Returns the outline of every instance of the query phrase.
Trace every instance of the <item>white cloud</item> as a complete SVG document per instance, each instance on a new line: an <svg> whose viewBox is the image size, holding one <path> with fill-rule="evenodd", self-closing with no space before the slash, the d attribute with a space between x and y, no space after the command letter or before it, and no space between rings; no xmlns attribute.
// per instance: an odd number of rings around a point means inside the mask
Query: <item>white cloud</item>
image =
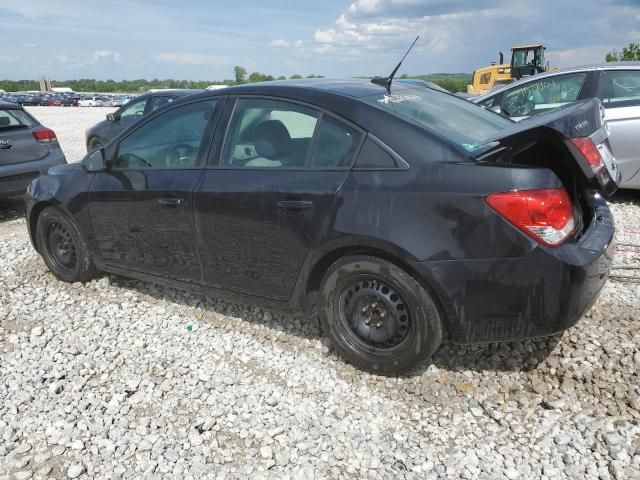
<svg viewBox="0 0 640 480"><path fill-rule="evenodd" d="M279 48L286 48L291 46L289 42L285 39L280 38L278 39L273 39L269 44L269 46Z"/></svg>
<svg viewBox="0 0 640 480"><path fill-rule="evenodd" d="M168 63L180 65L216 65L222 63L224 59L213 55L197 53L186 53L166 52L164 53L159 53L154 55L154 60L164 63Z"/></svg>
<svg viewBox="0 0 640 480"><path fill-rule="evenodd" d="M545 54L545 59L549 61L550 65L562 68L572 66L583 65L593 63L599 63L604 61L606 53L613 49L606 46L591 46L572 49L560 50L548 50Z"/></svg>
<svg viewBox="0 0 640 480"><path fill-rule="evenodd" d="M358 0L351 4L349 8L349 12L354 15L361 14L373 14L378 12L381 8L382 1L378 0Z"/></svg>
<svg viewBox="0 0 640 480"><path fill-rule="evenodd" d="M122 58L120 53L110 50L97 50L99 51L94 51L93 56L93 63L100 63L104 61L108 61L121 62Z"/></svg>
<svg viewBox="0 0 640 480"><path fill-rule="evenodd" d="M36 48L37 46L36 44L32 43L25 43L23 46L23 48Z"/></svg>

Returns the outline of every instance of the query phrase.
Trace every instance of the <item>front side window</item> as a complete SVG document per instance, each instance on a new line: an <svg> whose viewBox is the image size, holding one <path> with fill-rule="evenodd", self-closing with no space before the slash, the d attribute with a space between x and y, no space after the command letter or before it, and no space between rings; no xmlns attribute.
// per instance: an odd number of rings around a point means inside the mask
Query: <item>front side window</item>
<svg viewBox="0 0 640 480"><path fill-rule="evenodd" d="M133 120L139 118L143 116L147 99L145 98L135 101L134 101L123 107L119 115L121 119L129 120Z"/></svg>
<svg viewBox="0 0 640 480"><path fill-rule="evenodd" d="M313 138L320 112L310 108L289 102L264 99L238 99L227 131L222 162L223 166L236 167L304 168L311 152Z"/></svg>
<svg viewBox="0 0 640 480"><path fill-rule="evenodd" d="M621 70L613 70L609 71L605 71L601 73L598 85L597 96L603 103L606 108L640 105L640 70L631 70L627 71Z"/></svg>
<svg viewBox="0 0 640 480"><path fill-rule="evenodd" d="M586 76L585 72L546 77L533 81L504 93L500 106L502 113L511 117L521 117L541 114L576 101Z"/></svg>
<svg viewBox="0 0 640 480"><path fill-rule="evenodd" d="M121 141L118 148L114 167L122 169L155 169L178 168L190 168L198 166L198 154L205 131L207 125L214 112L216 100L207 100L181 106L165 112L142 126L136 129Z"/></svg>

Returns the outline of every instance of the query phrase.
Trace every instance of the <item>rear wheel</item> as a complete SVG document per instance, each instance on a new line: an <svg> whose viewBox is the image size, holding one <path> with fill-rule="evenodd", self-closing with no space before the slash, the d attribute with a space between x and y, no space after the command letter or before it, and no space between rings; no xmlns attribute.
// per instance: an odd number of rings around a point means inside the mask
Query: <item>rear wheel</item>
<svg viewBox="0 0 640 480"><path fill-rule="evenodd" d="M98 272L90 256L88 247L77 227L59 208L51 206L44 209L38 217L36 231L36 239L39 251L49 269L58 279L68 282L87 282L96 276Z"/></svg>
<svg viewBox="0 0 640 480"><path fill-rule="evenodd" d="M326 274L320 289L320 320L324 330L334 345L347 360L361 368L383 374L401 374L411 369L419 362L430 357L440 345L442 340L442 327L438 310L431 296L420 283L402 269L387 261L372 256L354 256L341 259L331 266Z"/></svg>

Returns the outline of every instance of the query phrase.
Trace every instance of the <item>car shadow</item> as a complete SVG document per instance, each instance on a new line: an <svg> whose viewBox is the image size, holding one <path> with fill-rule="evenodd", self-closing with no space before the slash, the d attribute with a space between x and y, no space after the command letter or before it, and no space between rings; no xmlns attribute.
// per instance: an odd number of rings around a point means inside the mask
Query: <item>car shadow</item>
<svg viewBox="0 0 640 480"><path fill-rule="evenodd" d="M640 190L634 190L626 189L624 190L619 190L612 196L606 199L610 203L632 203L640 206Z"/></svg>
<svg viewBox="0 0 640 480"><path fill-rule="evenodd" d="M446 341L432 359L431 363L442 369L453 371L467 371L527 372L535 369L551 355L561 340L562 334L552 336L516 341L483 344L465 345Z"/></svg>
<svg viewBox="0 0 640 480"><path fill-rule="evenodd" d="M134 279L113 274L107 274L110 284L117 287L129 289L156 299L178 304L182 306L195 308L204 313L203 319L215 314L237 318L242 321L257 325L262 325L275 331L290 334L306 340L321 340L327 345L318 325L315 321L307 319L302 313L261 307L229 295L206 295L152 282Z"/></svg>
<svg viewBox="0 0 640 480"><path fill-rule="evenodd" d="M203 322L212 314L231 316L252 324L265 326L276 333L281 332L306 340L318 340L322 342L325 354L339 356L319 327L315 320L309 319L300 313L263 308L221 295L217 297L203 295L155 283L109 274L108 278L111 285L132 290L156 299L196 308L205 313ZM410 372L402 377L416 377L426 372L431 365L451 372L472 371L524 372L533 370L553 352L560 340L560 335L555 336L518 341L473 345L464 345L445 340L442 346L430 361L423 362Z"/></svg>
<svg viewBox="0 0 640 480"><path fill-rule="evenodd" d="M24 196L18 196L20 197L0 198L0 223L15 220L20 218L24 218L25 214Z"/></svg>

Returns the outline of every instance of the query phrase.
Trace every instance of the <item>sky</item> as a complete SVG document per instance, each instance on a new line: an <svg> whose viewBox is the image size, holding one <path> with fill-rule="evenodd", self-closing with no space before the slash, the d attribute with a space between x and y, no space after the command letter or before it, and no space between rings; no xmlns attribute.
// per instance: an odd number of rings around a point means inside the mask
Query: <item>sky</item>
<svg viewBox="0 0 640 480"><path fill-rule="evenodd" d="M498 59L498 52L503 51L508 60L511 45L540 42L547 46L546 56L552 65L561 67L603 61L607 52L640 41L640 0L536 0L240 0L224 1L212 0L0 0L0 79L36 79L43 75L54 80L87 78L108 79L168 78L194 80L220 80L233 77L233 66L242 65L250 72L257 71L271 75L318 74L333 77L388 75L417 34L420 40L401 68L400 73L468 72Z"/></svg>

